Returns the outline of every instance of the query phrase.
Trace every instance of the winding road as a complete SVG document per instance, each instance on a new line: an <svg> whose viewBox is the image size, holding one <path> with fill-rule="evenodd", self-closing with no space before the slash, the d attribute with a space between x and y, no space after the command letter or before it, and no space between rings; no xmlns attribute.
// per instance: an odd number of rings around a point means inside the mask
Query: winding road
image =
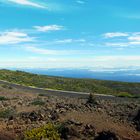
<svg viewBox="0 0 140 140"><path fill-rule="evenodd" d="M45 94L47 96L55 95L56 96L63 96L72 97L76 98L74 97L82 98L86 98L88 97L90 93L83 92L67 91L60 90L46 89L33 87L20 85L18 84L7 82L9 81L0 80L0 84L6 84L6 85L17 89L22 91L41 94ZM102 98L113 98L116 96L111 95L99 94L95 94L95 96Z"/></svg>

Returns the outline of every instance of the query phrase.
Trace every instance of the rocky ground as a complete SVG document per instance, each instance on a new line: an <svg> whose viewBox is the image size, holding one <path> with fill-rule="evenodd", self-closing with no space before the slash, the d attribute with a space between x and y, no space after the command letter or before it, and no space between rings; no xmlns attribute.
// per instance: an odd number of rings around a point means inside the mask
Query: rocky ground
<svg viewBox="0 0 140 140"><path fill-rule="evenodd" d="M54 124L59 124L64 126L60 133L62 140L123 140L140 140L140 99L115 98L96 98L94 103L88 102L88 98L75 98L56 96L44 96L44 94L35 94L31 92L23 92L16 88L8 87L5 85L0 85L0 140L22 140L24 136L24 132L33 128L37 128L46 124L50 122Z"/></svg>

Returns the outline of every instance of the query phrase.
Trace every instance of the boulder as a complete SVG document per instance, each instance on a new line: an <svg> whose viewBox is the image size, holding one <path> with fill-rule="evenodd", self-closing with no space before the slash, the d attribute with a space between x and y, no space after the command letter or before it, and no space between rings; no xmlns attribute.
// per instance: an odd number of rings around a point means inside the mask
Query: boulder
<svg viewBox="0 0 140 140"><path fill-rule="evenodd" d="M133 121L136 126L137 131L140 131L140 108L137 112L135 117L134 117Z"/></svg>
<svg viewBox="0 0 140 140"><path fill-rule="evenodd" d="M94 140L120 140L118 136L113 132L109 131L101 131L103 132L99 132L98 135Z"/></svg>

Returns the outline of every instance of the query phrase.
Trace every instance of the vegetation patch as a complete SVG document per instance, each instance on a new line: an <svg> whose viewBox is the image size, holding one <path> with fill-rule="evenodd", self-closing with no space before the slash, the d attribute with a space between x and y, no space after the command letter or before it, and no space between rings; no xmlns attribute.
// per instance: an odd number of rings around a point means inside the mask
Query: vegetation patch
<svg viewBox="0 0 140 140"><path fill-rule="evenodd" d="M38 99L36 99L30 103L32 104L30 105L37 105L41 106L45 105L45 102L42 100L37 98Z"/></svg>
<svg viewBox="0 0 140 140"><path fill-rule="evenodd" d="M127 92L121 92L116 96L121 97L133 98L137 96L131 94Z"/></svg>
<svg viewBox="0 0 140 140"><path fill-rule="evenodd" d="M1 87L7 89L12 89L14 88L6 84L1 84Z"/></svg>
<svg viewBox="0 0 140 140"><path fill-rule="evenodd" d="M14 110L10 109L6 109L4 110L0 110L0 118L8 118L14 115L15 114Z"/></svg>
<svg viewBox="0 0 140 140"><path fill-rule="evenodd" d="M35 128L31 130L26 131L24 136L24 140L44 140L42 139L46 140L44 139L49 140L60 140L60 136L57 130L57 127L54 125L50 123L46 125L38 128Z"/></svg>
<svg viewBox="0 0 140 140"><path fill-rule="evenodd" d="M35 87L47 89L46 88L54 89L58 89L62 90L71 91L84 92L91 93L95 92L99 94L109 94L116 95L120 94L120 96L123 96L119 93L122 92L126 92L130 94L129 97L132 93L132 95L138 95L140 92L140 83L135 83L121 82L107 81L103 80L85 79L78 79L70 78L56 77L43 75L33 74L25 72L19 71L1 70L0 71L0 79L3 80L14 83L20 84L22 85ZM10 87L5 87L5 85L2 85L6 88L12 88ZM122 95L125 96L127 95Z"/></svg>
<svg viewBox="0 0 140 140"><path fill-rule="evenodd" d="M4 101L9 100L9 98L2 96L0 96L0 101Z"/></svg>

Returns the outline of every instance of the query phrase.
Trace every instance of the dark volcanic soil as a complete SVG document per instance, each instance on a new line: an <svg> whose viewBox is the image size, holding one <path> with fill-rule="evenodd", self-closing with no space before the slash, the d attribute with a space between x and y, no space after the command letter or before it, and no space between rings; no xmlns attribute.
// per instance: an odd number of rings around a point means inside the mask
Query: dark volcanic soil
<svg viewBox="0 0 140 140"><path fill-rule="evenodd" d="M115 98L96 98L97 104L91 104L87 103L87 98L75 98L56 96L44 96L40 93L36 94L30 91L20 91L19 89L8 87L1 85L0 88L0 97L7 97L4 99L0 99L0 140L16 140L16 139L20 140L25 130L35 128L47 124L48 122L52 122L55 124L63 124L64 128L61 134L62 139L71 140L132 140L140 140L140 133L138 128L140 124L140 120L138 111L140 108L140 99ZM6 113L2 113L6 110Z"/></svg>

